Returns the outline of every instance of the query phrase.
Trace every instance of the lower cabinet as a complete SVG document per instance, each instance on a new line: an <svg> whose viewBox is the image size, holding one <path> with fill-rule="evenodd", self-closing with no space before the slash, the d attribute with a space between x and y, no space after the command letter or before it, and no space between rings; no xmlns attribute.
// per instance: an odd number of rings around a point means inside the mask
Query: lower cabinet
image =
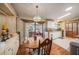
<svg viewBox="0 0 79 59"><path fill-rule="evenodd" d="M12 49L13 48L8 47L5 51L5 55L12 55L13 54Z"/></svg>
<svg viewBox="0 0 79 59"><path fill-rule="evenodd" d="M16 55L19 47L19 38L15 37L10 39L9 39L5 42L5 46L1 48L0 49L0 55Z"/></svg>
<svg viewBox="0 0 79 59"><path fill-rule="evenodd" d="M5 51L4 52L5 49L4 48L0 48L0 55L4 55Z"/></svg>
<svg viewBox="0 0 79 59"><path fill-rule="evenodd" d="M14 45L13 46L12 51L12 55L16 55L19 47L19 41L16 41Z"/></svg>

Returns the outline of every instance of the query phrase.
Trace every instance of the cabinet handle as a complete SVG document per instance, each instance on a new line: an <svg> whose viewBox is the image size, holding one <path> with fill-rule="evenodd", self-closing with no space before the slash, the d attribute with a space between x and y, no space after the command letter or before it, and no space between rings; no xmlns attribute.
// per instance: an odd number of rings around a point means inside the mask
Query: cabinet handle
<svg viewBox="0 0 79 59"><path fill-rule="evenodd" d="M10 48L7 50L10 51L12 49Z"/></svg>

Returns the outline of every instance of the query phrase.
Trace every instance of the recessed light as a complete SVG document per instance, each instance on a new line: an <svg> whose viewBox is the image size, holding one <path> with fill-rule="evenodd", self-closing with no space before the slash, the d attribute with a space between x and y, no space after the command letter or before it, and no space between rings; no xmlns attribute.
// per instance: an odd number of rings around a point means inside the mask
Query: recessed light
<svg viewBox="0 0 79 59"><path fill-rule="evenodd" d="M71 13L68 13L64 15L56 19L60 19L65 17L71 15Z"/></svg>
<svg viewBox="0 0 79 59"><path fill-rule="evenodd" d="M69 7L64 10L67 11L68 11L72 9L72 7Z"/></svg>

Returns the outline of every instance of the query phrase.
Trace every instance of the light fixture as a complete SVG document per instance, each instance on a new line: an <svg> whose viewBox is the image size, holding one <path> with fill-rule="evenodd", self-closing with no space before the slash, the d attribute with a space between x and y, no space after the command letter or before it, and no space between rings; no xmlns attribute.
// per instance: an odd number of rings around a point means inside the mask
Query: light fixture
<svg viewBox="0 0 79 59"><path fill-rule="evenodd" d="M36 22L41 21L41 17L39 16L38 9L38 5L34 6L36 7L36 16L33 17L33 20Z"/></svg>
<svg viewBox="0 0 79 59"><path fill-rule="evenodd" d="M68 13L58 18L59 19L60 19L67 16L71 15L71 13Z"/></svg>
<svg viewBox="0 0 79 59"><path fill-rule="evenodd" d="M68 11L72 9L72 7L69 7L64 10L67 11Z"/></svg>

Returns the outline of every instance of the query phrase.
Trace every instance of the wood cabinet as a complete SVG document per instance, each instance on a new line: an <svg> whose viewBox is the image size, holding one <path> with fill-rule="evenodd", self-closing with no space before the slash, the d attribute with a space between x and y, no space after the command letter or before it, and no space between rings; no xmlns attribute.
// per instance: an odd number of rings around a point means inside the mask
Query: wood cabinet
<svg viewBox="0 0 79 59"><path fill-rule="evenodd" d="M79 20L71 20L73 21L68 21L65 23L66 35L67 37L71 37L74 38L79 35Z"/></svg>

